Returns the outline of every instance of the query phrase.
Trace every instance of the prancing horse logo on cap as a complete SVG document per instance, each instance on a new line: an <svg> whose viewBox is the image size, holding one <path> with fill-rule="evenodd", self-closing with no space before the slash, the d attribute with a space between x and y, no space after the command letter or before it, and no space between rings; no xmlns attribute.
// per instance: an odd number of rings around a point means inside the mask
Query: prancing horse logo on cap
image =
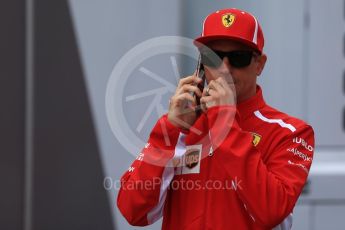
<svg viewBox="0 0 345 230"><path fill-rule="evenodd" d="M222 22L225 27L229 27L234 23L235 19L235 15L230 13L226 13L228 14L224 14L222 17Z"/></svg>

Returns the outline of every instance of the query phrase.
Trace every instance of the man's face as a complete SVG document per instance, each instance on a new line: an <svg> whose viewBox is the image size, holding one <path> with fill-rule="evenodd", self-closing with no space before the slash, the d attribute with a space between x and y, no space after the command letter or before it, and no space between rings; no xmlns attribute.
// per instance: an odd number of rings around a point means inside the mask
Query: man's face
<svg viewBox="0 0 345 230"><path fill-rule="evenodd" d="M227 81L231 88L235 87L236 90L237 102L240 102L256 94L256 84L257 78L261 73L264 67L266 61L266 57L264 54L260 55L255 52L249 65L241 68L235 67L229 61L228 57L224 57L220 66L218 67L212 67L205 65L204 66L207 83L220 77L223 77ZM251 48L241 43L235 41L229 40L218 40L208 43L207 45L211 50L224 52L244 50L252 50Z"/></svg>

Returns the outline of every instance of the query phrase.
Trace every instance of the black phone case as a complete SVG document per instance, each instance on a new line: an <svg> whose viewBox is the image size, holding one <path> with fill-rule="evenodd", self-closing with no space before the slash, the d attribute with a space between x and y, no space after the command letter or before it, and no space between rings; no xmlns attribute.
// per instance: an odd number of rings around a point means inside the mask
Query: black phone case
<svg viewBox="0 0 345 230"><path fill-rule="evenodd" d="M198 77L202 79L202 82L197 85L197 86L202 93L204 88L205 82L205 76L204 69L203 64L202 66L200 59L200 55L198 61L196 73L197 77ZM196 95L195 94L196 100L196 102L197 106L195 110L195 111L198 117L201 114L202 110L201 111L200 101L200 97Z"/></svg>

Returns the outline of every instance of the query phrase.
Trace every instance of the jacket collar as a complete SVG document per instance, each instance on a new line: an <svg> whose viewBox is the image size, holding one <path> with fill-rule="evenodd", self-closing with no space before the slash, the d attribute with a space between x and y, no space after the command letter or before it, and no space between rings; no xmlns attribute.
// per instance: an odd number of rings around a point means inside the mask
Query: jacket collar
<svg viewBox="0 0 345 230"><path fill-rule="evenodd" d="M241 118L243 119L249 115L253 114L255 111L260 109L264 107L266 104L264 100L261 88L258 84L256 87L256 94L253 96L237 104L237 109L239 113Z"/></svg>

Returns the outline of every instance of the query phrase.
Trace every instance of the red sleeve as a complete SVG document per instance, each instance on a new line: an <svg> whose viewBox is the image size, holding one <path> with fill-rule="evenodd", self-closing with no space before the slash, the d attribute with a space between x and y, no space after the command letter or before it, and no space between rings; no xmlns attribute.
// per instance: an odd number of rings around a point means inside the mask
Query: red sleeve
<svg viewBox="0 0 345 230"><path fill-rule="evenodd" d="M294 131L287 134L275 137L280 141L274 141L274 145L271 149L268 159L263 162L261 153L252 143L252 135L248 132L243 131L239 126L237 120L239 119L235 108L230 106L224 106L212 108L207 112L208 121L211 128L211 140L213 146L218 146L214 156L217 162L222 166L231 179L236 178L240 183L236 191L241 200L254 221L268 228L272 228L281 223L292 211L306 181L312 161L314 145L314 133L310 126L303 124ZM227 127L229 131L223 140L217 138ZM229 121L235 114L237 114L232 125ZM216 119L223 119L224 122L214 123ZM216 125L222 123L222 125Z"/></svg>
<svg viewBox="0 0 345 230"><path fill-rule="evenodd" d="M117 199L117 204L119 209L123 215L131 225L144 226L150 224L159 219L163 208L165 199L167 186L173 178L173 167L169 167L170 159L174 156L175 146L179 138L181 130L172 125L167 119L166 115L160 118L151 132L148 142L139 155L129 168L124 174L121 179L121 187Z"/></svg>

